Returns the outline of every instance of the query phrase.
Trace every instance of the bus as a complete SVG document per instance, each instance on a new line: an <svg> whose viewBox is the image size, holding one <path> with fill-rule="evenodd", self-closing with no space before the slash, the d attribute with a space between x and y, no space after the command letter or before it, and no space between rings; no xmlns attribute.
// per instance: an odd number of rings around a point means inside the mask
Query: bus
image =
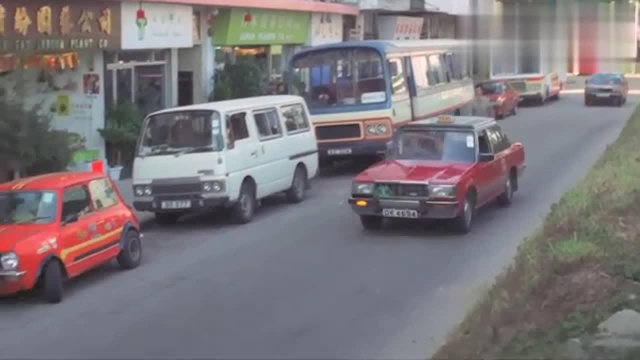
<svg viewBox="0 0 640 360"><path fill-rule="evenodd" d="M356 157L377 157L384 154L395 129L409 122L439 115L470 115L474 94L473 81L468 72L471 43L463 40L416 40L394 41L369 40L338 43L314 47L295 53L289 64L288 92L303 97L307 103L318 143L320 162L325 164L341 158Z"/></svg>

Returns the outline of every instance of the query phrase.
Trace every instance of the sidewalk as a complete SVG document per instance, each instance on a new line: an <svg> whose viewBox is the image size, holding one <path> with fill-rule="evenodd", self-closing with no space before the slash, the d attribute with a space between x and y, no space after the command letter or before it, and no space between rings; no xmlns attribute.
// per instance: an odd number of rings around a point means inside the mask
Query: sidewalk
<svg viewBox="0 0 640 360"><path fill-rule="evenodd" d="M124 199L129 205L133 206L134 195L132 185L132 179L126 179L122 180L115 181L115 182L121 194ZM140 212L136 211L136 215L141 223L142 224L148 223L154 219L154 214L149 212Z"/></svg>

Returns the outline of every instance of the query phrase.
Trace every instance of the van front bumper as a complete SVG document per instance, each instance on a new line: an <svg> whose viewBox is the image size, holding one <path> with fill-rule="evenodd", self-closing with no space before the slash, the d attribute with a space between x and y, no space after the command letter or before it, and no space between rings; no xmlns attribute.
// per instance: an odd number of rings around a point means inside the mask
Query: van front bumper
<svg viewBox="0 0 640 360"><path fill-rule="evenodd" d="M356 198L347 199L354 213L363 216L382 216L382 209L401 209L418 210L418 219L451 219L457 217L459 213L459 204L455 201L432 201L423 199L419 200L395 199Z"/></svg>
<svg viewBox="0 0 640 360"><path fill-rule="evenodd" d="M134 210L141 211L159 213L166 212L168 213L194 211L220 207L226 207L231 205L230 201L228 196L216 196L197 194L185 194L183 195L161 195L155 196L137 197L133 203ZM173 201L183 202L188 201L190 206L181 208L169 208L163 207L163 203L168 202L175 202Z"/></svg>

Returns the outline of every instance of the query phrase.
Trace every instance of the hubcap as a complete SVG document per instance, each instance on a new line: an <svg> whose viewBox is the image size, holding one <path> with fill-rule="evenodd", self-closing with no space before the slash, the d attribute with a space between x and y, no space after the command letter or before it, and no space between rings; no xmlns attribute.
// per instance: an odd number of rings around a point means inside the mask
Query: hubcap
<svg viewBox="0 0 640 360"><path fill-rule="evenodd" d="M301 197L303 193L304 189L304 182L302 176L299 175L295 177L294 184L294 189L296 193L297 196Z"/></svg>
<svg viewBox="0 0 640 360"><path fill-rule="evenodd" d="M132 259L132 260L136 260L139 258L140 254L140 249L139 240L137 239L132 239L129 243L129 252Z"/></svg>

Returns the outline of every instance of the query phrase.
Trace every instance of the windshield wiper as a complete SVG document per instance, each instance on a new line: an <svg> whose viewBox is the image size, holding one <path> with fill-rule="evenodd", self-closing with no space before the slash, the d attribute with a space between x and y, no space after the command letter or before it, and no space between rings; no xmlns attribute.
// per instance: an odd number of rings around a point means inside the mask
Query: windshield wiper
<svg viewBox="0 0 640 360"><path fill-rule="evenodd" d="M178 157L184 154L201 151L215 150L216 148L215 146L211 145L204 145L206 146L188 147L183 149L175 153L175 156Z"/></svg>

